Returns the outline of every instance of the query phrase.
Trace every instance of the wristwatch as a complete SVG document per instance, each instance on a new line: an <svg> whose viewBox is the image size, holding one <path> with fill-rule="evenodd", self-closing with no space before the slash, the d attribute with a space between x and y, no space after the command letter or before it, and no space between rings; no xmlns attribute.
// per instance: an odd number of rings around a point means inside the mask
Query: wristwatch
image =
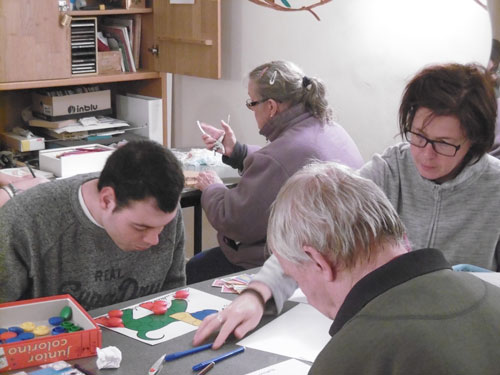
<svg viewBox="0 0 500 375"><path fill-rule="evenodd" d="M17 195L17 194L22 192L22 190L21 189L17 189L12 183L9 183L7 186L11 189L13 196Z"/></svg>
<svg viewBox="0 0 500 375"><path fill-rule="evenodd" d="M14 196L14 192L12 191L8 185L4 186L1 186L0 189L4 190L8 195L9 197L9 199L13 197Z"/></svg>
<svg viewBox="0 0 500 375"><path fill-rule="evenodd" d="M11 183L7 184L9 185L1 186L0 189L1 189L5 191L8 194L9 198L9 199L13 197L19 193L23 191L19 189L18 189Z"/></svg>

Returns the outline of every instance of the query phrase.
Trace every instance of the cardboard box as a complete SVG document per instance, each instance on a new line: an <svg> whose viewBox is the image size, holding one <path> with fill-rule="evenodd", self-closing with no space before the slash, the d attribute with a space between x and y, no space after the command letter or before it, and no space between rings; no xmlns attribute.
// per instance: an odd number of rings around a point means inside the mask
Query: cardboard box
<svg viewBox="0 0 500 375"><path fill-rule="evenodd" d="M145 0L122 0L123 7L126 9L133 8L145 8Z"/></svg>
<svg viewBox="0 0 500 375"><path fill-rule="evenodd" d="M128 9L133 8L145 8L146 6L146 1L144 0L108 0L109 5L112 7Z"/></svg>
<svg viewBox="0 0 500 375"><path fill-rule="evenodd" d="M122 55L120 51L103 51L98 53L98 70L100 74L118 73L122 73Z"/></svg>
<svg viewBox="0 0 500 375"><path fill-rule="evenodd" d="M12 149L23 152L41 150L45 149L45 139L42 137L38 137L28 138L17 134L11 133L2 133L1 136L2 142L7 146Z"/></svg>
<svg viewBox="0 0 500 375"><path fill-rule="evenodd" d="M24 322L33 322L36 326L43 325L51 327L47 319L59 315L63 307L68 306L72 309L71 322L83 329L81 331L36 337L32 339L9 343L0 344L0 373L16 369L35 366L60 360L68 360L96 355L96 348L102 346L102 334L100 329L86 311L69 294L0 304L0 327L20 326Z"/></svg>
<svg viewBox="0 0 500 375"><path fill-rule="evenodd" d="M100 90L102 91L87 92L78 94L55 96L49 96L34 92L32 94L32 109L37 117L50 121L55 121L101 115L108 115L112 113L111 102L111 94L110 90Z"/></svg>
<svg viewBox="0 0 500 375"><path fill-rule="evenodd" d="M78 174L96 172L100 172L104 166L107 159L115 149L111 147L98 144L90 144L90 145L60 148L44 150L39 152L39 160L40 170L52 172L56 177L69 177ZM97 149L101 151L87 152L83 150L93 150Z"/></svg>

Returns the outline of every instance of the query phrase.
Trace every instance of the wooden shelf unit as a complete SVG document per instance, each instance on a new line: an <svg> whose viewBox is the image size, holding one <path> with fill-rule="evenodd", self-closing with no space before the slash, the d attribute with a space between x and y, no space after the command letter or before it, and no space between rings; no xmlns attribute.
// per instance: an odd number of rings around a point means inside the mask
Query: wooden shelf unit
<svg viewBox="0 0 500 375"><path fill-rule="evenodd" d="M67 12L68 15L77 17L79 16L83 17L96 16L115 15L134 14L144 14L153 12L153 8L133 8L131 9L121 9L99 10L76 10Z"/></svg>
<svg viewBox="0 0 500 375"><path fill-rule="evenodd" d="M167 126L167 109L166 72L219 79L221 75L220 26L220 14L221 0L196 0L194 5L172 4L166 0L147 0L145 8L80 11L70 11L66 13L72 17L98 17L121 15L140 15L142 19L141 37L140 65L137 72L133 73L75 75L71 75L71 52L69 27L60 25L63 13L59 10L59 0L0 0L0 85L0 131L7 130L22 124L21 111L31 104L31 91L36 89L86 85L98 85L105 89L111 89L113 108L115 94L133 93L161 98L163 102L163 127ZM97 0L87 0L87 5L96 4ZM164 144L168 143L166 130L164 132Z"/></svg>

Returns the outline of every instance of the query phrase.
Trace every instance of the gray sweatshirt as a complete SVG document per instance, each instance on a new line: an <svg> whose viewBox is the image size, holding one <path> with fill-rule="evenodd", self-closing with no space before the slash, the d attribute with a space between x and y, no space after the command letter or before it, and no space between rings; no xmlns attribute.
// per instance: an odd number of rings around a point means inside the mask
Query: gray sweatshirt
<svg viewBox="0 0 500 375"><path fill-rule="evenodd" d="M12 199L0 209L0 271L0 297L8 301L69 293L88 310L178 287L185 285L185 272L184 233L182 215L180 208L177 215L164 229L160 235L159 244L144 251L124 251L117 247L105 230L92 223L85 214L78 199L78 189L82 184L98 175L83 175L39 185Z"/></svg>
<svg viewBox="0 0 500 375"><path fill-rule="evenodd" d="M382 155L376 155L358 172L363 176L372 180L383 190L397 211L406 227L408 236L413 249L436 248L443 252L448 262L453 265L463 263L472 264L496 271L500 270L500 160L486 154L475 164L467 167L454 179L439 185L422 177L415 166L407 143L401 143L387 149ZM278 309L280 310L284 302L291 294L296 287L295 282L290 278L284 276L277 260L272 256L253 280L260 280L270 286Z"/></svg>

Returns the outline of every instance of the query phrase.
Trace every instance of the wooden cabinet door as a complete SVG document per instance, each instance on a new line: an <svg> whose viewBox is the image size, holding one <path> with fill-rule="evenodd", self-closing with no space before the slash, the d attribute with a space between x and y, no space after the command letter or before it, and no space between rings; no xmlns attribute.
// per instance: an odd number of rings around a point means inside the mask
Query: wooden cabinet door
<svg viewBox="0 0 500 375"><path fill-rule="evenodd" d="M70 31L69 26L64 27L60 25L60 14L57 0L0 0L0 82L28 81L67 78L71 76L70 46Z"/></svg>
<svg viewBox="0 0 500 375"><path fill-rule="evenodd" d="M155 67L157 71L219 79L221 75L221 5L220 0L194 0L192 4L172 4L170 0L154 0L153 6L154 20L154 35L155 45L159 48L157 61Z"/></svg>

